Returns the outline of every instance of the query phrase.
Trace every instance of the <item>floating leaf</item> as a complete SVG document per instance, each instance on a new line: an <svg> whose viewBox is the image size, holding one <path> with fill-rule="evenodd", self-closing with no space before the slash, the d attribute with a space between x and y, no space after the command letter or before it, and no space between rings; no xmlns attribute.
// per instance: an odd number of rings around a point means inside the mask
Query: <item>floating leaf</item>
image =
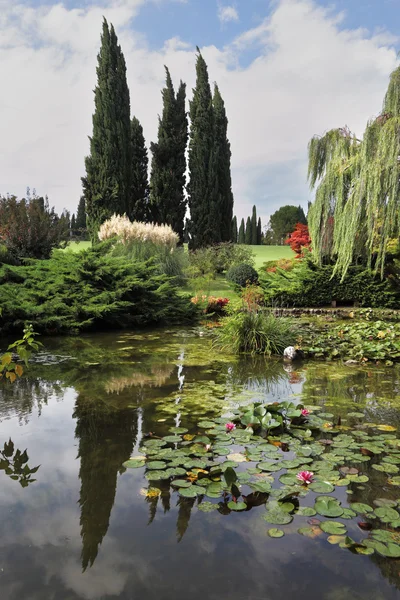
<svg viewBox="0 0 400 600"><path fill-rule="evenodd" d="M206 513L212 512L219 509L218 504L216 504L206 501L202 501L198 506L198 510L199 510Z"/></svg>
<svg viewBox="0 0 400 600"><path fill-rule="evenodd" d="M246 510L248 505L243 502L239 502L229 501L227 505L229 509L235 511L239 511Z"/></svg>
<svg viewBox="0 0 400 600"><path fill-rule="evenodd" d="M297 515L307 517L311 517L317 514L314 508L308 507L300 507L297 512Z"/></svg>
<svg viewBox="0 0 400 600"><path fill-rule="evenodd" d="M269 529L267 533L268 533L269 537L274 538L280 538L284 536L284 532L281 530L276 528L272 528L270 529Z"/></svg>
<svg viewBox="0 0 400 600"><path fill-rule="evenodd" d="M314 507L318 514L328 517L340 517L343 513L343 509L337 499L327 496L321 496L317 498Z"/></svg>
<svg viewBox="0 0 400 600"><path fill-rule="evenodd" d="M328 542L333 545L341 544L345 542L346 536L344 535L330 535L327 539Z"/></svg>
<svg viewBox="0 0 400 600"><path fill-rule="evenodd" d="M358 412L349 412L348 414L347 412L347 417L358 418L364 418L364 413Z"/></svg>
<svg viewBox="0 0 400 600"><path fill-rule="evenodd" d="M376 428L381 431L389 432L396 431L397 428L393 426L389 425L378 425Z"/></svg>
<svg viewBox="0 0 400 600"><path fill-rule="evenodd" d="M212 421L202 420L204 421L201 421L197 424L199 428L206 429L214 428L215 427L215 423Z"/></svg>
<svg viewBox="0 0 400 600"><path fill-rule="evenodd" d="M230 454L226 457L231 461L234 461L238 463L242 462L246 462L246 456L240 453L232 453L234 454Z"/></svg>
<svg viewBox="0 0 400 600"><path fill-rule="evenodd" d="M197 497L198 493L196 487L194 486L192 487L180 487L178 491L180 496L191 498Z"/></svg>
<svg viewBox="0 0 400 600"><path fill-rule="evenodd" d="M283 511L277 506L272 506L267 508L267 512L261 517L269 523L273 524L282 525L290 523L293 519L292 515L288 513Z"/></svg>
<svg viewBox="0 0 400 600"><path fill-rule="evenodd" d="M151 461L147 463L146 466L149 470L160 470L164 469L167 465L166 462L162 461Z"/></svg>
<svg viewBox="0 0 400 600"><path fill-rule="evenodd" d="M298 533L304 536L309 538L314 539L319 536L322 535L322 531L318 525L311 525L313 526L298 528Z"/></svg>
<svg viewBox="0 0 400 600"><path fill-rule="evenodd" d="M157 470L150 470L145 474L145 478L152 481L156 481L160 480L169 479L170 475L165 471Z"/></svg>
<svg viewBox="0 0 400 600"><path fill-rule="evenodd" d="M165 442L172 443L176 443L181 442L181 436L175 435L170 435L168 436L164 436L163 439Z"/></svg>
<svg viewBox="0 0 400 600"><path fill-rule="evenodd" d="M320 527L324 532L333 535L343 535L346 533L346 529L344 525L342 523L335 521L323 521L325 522L321 522Z"/></svg>
<svg viewBox="0 0 400 600"><path fill-rule="evenodd" d="M175 480L174 479L171 483L173 486L181 488L188 488L193 484L190 482L185 480L179 479Z"/></svg>
<svg viewBox="0 0 400 600"><path fill-rule="evenodd" d="M309 486L309 490L310 489L317 493L329 493L333 491L334 491L334 487L331 483L324 481L317 481L313 483L312 482Z"/></svg>
<svg viewBox="0 0 400 600"><path fill-rule="evenodd" d="M256 466L260 469L264 471L271 472L275 472L281 470L282 468L280 464L273 463L267 462L261 462Z"/></svg>
<svg viewBox="0 0 400 600"><path fill-rule="evenodd" d="M380 507L375 509L374 512L376 515L382 522L387 523L399 519L399 513L394 509L388 506L382 506Z"/></svg>
<svg viewBox="0 0 400 600"><path fill-rule="evenodd" d="M364 514L373 512L373 508L366 504L357 502L351 504L351 509L360 514Z"/></svg>
<svg viewBox="0 0 400 600"><path fill-rule="evenodd" d="M145 464L144 456L139 456L135 457L132 457L128 460L123 463L124 468L139 468L144 466Z"/></svg>
<svg viewBox="0 0 400 600"><path fill-rule="evenodd" d="M184 434L188 432L188 429L183 427L172 427L168 430L172 433L177 434Z"/></svg>

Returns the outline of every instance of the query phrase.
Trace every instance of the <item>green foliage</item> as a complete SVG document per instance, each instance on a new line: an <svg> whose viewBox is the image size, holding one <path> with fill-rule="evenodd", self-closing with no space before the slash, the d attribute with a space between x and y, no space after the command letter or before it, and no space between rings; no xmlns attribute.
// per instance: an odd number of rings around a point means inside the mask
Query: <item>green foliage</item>
<svg viewBox="0 0 400 600"><path fill-rule="evenodd" d="M249 284L253 284L258 282L258 274L254 267L247 263L242 263L233 266L229 268L226 275L226 279L237 287L242 288Z"/></svg>
<svg viewBox="0 0 400 600"><path fill-rule="evenodd" d="M263 238L262 229L261 218L259 217L257 225L257 245L261 245L262 243L262 236Z"/></svg>
<svg viewBox="0 0 400 600"><path fill-rule="evenodd" d="M121 328L162 323L180 323L194 318L196 309L187 296L181 294L171 279L165 275L159 274L159 268L154 260L132 263L122 256L114 256L109 251L112 246L111 242L98 245L92 249L76 253L57 251L49 261L36 261L25 267L0 267L0 280L2 284L2 302L3 312L0 318L0 331L5 332L22 329L25 322L32 322L37 331L51 334L81 331L108 327ZM17 283L10 281L10 272L21 280Z"/></svg>
<svg viewBox="0 0 400 600"><path fill-rule="evenodd" d="M239 230L238 237L238 243L240 244L244 244L246 243L245 236L245 225L244 218L242 218Z"/></svg>
<svg viewBox="0 0 400 600"><path fill-rule="evenodd" d="M252 232L251 219L252 218L248 217L246 222L245 235L245 244L250 245L251 245L252 241Z"/></svg>
<svg viewBox="0 0 400 600"><path fill-rule="evenodd" d="M231 267L238 266L245 262L248 266L253 264L253 254L250 248L240 246L227 242L204 248L189 253L189 264L192 277L208 275L214 278L216 274L225 272Z"/></svg>
<svg viewBox="0 0 400 600"><path fill-rule="evenodd" d="M261 284L265 292L265 301L276 306L293 307L310 307L329 306L333 300L346 305L356 303L364 307L378 307L395 308L399 306L400 296L400 280L395 268L383 281L371 272L362 267L351 267L343 280L335 273L335 269L332 265L318 266L308 257L303 260L295 261L294 266L290 271L277 267L275 272L262 274Z"/></svg>
<svg viewBox="0 0 400 600"><path fill-rule="evenodd" d="M252 210L251 225L251 245L257 245L258 243L258 234L257 215L256 206L254 205Z"/></svg>
<svg viewBox="0 0 400 600"><path fill-rule="evenodd" d="M113 25L109 26L104 18L102 31L100 51L98 55L97 84L94 92L95 98L95 111L93 115L93 131L90 141L90 155L85 159L86 175L82 180L87 214L87 223L92 242L97 243L97 233L101 223L115 213L124 215L129 205L131 164L131 132L129 91L126 78L126 64Z"/></svg>
<svg viewBox="0 0 400 600"><path fill-rule="evenodd" d="M215 330L215 346L225 351L235 353L265 354L269 356L273 354L282 354L284 349L288 346L293 344L295 340L295 336L293 322L287 319L281 318L277 318L270 314L264 311L242 310L220 320L221 326Z"/></svg>
<svg viewBox="0 0 400 600"><path fill-rule="evenodd" d="M213 104L214 118L214 161L217 171L216 175L217 183L217 204L214 216L219 223L219 238L214 241L222 242L237 241L232 236L231 224L232 220L234 199L233 199L231 175L231 152L230 143L227 136L228 120L226 114L225 105L217 85L215 83L214 88Z"/></svg>
<svg viewBox="0 0 400 600"><path fill-rule="evenodd" d="M126 212L127 216L133 221L139 221L144 222L149 219L149 210L148 206L149 202L148 165L148 155L142 126L137 118L133 117L131 121L131 137L130 135L131 146L130 190Z"/></svg>
<svg viewBox="0 0 400 600"><path fill-rule="evenodd" d="M123 244L116 244L112 250L112 255L122 257L126 260L132 263L152 260L158 274L163 274L173 278L176 284L181 285L185 282L185 274L188 264L188 258L187 254L182 247L172 249L168 246L157 244L149 240L142 242L128 241Z"/></svg>
<svg viewBox="0 0 400 600"><path fill-rule="evenodd" d="M322 328L310 328L303 338L302 348L308 356L319 358L325 357L332 359L353 359L361 361L371 360L376 361L400 361L400 324L380 321L373 322L357 322L349 324L343 324L332 327L326 325Z"/></svg>
<svg viewBox="0 0 400 600"><path fill-rule="evenodd" d="M186 95L186 85L181 82L178 92L175 92L169 71L166 67L166 87L162 90L163 106L163 112L159 122L157 143L151 143L152 161L150 207L151 220L159 224L169 224L178 235L181 243L183 243L184 221L187 203L184 193L186 165L186 158L185 154L188 137L188 125L185 107Z"/></svg>
<svg viewBox="0 0 400 600"><path fill-rule="evenodd" d="M314 256L320 264L326 256L336 259L335 271L344 277L353 263L359 259L369 266L373 265L383 278L388 244L392 237L398 237L400 229L399 211L400 207L400 185L399 170L400 140L400 66L392 73L381 116L368 122L362 141L358 139L346 127L329 131L322 137L315 136L309 143L309 162L308 175L311 188L317 187L314 201L310 209L310 229Z"/></svg>
<svg viewBox="0 0 400 600"><path fill-rule="evenodd" d="M35 340L36 334L33 330L32 325L27 325L23 332L23 338L9 345L6 353L0 357L0 379L4 377L12 383L23 374L23 367L16 362L15 354L27 365L29 359L33 352L37 351L41 345L41 343ZM2 311L1 310L0 315L1 317Z"/></svg>
<svg viewBox="0 0 400 600"><path fill-rule="evenodd" d="M300 206L285 205L279 209L271 216L269 226L269 233L268 240L270 244L283 244L288 235L293 231L296 224L297 223L307 224L307 220L305 216L304 211Z"/></svg>
<svg viewBox="0 0 400 600"><path fill-rule="evenodd" d="M238 233L237 218L235 215L232 220L232 227L231 238L233 243L238 243Z"/></svg>
<svg viewBox="0 0 400 600"><path fill-rule="evenodd" d="M191 217L190 226L190 235L189 248L193 250L219 242L219 224L220 216L217 212L218 205L217 201L218 191L216 168L214 161L214 115L211 91L206 62L199 51L197 58L196 67L196 86L193 92L193 98L190 103L190 113L191 125L189 147L189 161L190 181L188 185L188 203Z"/></svg>
<svg viewBox="0 0 400 600"><path fill-rule="evenodd" d="M3 450L0 450L0 470L5 472L13 481L18 481L23 488L36 481L36 479L32 479L32 475L39 471L40 465L31 469L28 464L29 457L25 449L22 453L19 449L15 449L14 444L10 438L9 441L4 443Z"/></svg>
<svg viewBox="0 0 400 600"><path fill-rule="evenodd" d="M54 247L59 246L61 242L66 240L69 232L69 213L63 213L60 218L55 212L54 208L50 208L47 198L40 197L35 194L31 196L28 192L28 198L19 200L14 196L0 197L0 243L3 248L0 258L0 262L12 263L27 258L37 258L44 259L49 257Z"/></svg>
<svg viewBox="0 0 400 600"><path fill-rule="evenodd" d="M86 231L87 226L86 217L86 211L85 200L84 196L81 196L78 204L76 217L75 226L78 230ZM72 223L71 226L72 228Z"/></svg>

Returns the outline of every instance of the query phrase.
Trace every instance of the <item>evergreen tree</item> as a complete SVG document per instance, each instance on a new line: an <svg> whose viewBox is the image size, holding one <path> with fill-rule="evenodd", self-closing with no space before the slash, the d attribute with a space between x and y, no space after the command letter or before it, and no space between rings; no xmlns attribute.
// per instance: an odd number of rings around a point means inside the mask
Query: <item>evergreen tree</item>
<svg viewBox="0 0 400 600"><path fill-rule="evenodd" d="M252 210L251 225L251 244L253 245L257 245L257 217L256 206L254 205Z"/></svg>
<svg viewBox="0 0 400 600"><path fill-rule="evenodd" d="M262 243L262 228L261 219L259 216L257 227L257 245L261 245Z"/></svg>
<svg viewBox="0 0 400 600"><path fill-rule="evenodd" d="M190 240L189 245L190 249L197 249L220 241L220 215L218 215L218 195L217 166L214 160L215 145L214 140L214 120L212 98L208 75L207 66L198 48L196 67L196 86L193 92L193 98L190 104L190 114L191 124L189 148L189 161L190 181L188 187L188 203L191 217L190 228Z"/></svg>
<svg viewBox="0 0 400 600"><path fill-rule="evenodd" d="M232 220L232 226L231 237L231 241L234 243L238 243L238 235L237 218L235 215Z"/></svg>
<svg viewBox="0 0 400 600"><path fill-rule="evenodd" d="M251 220L249 216L247 219L245 233L245 244L250 245L252 244L252 229Z"/></svg>
<svg viewBox="0 0 400 600"><path fill-rule="evenodd" d="M130 193L126 212L131 221L140 221L144 222L150 220L148 207L149 199L148 170L148 155L142 126L137 118L133 117L131 123L131 163L130 186Z"/></svg>
<svg viewBox="0 0 400 600"><path fill-rule="evenodd" d="M181 82L176 96L168 68L166 66L166 87L162 90L163 104L163 111L162 116L159 120L158 141L151 144L152 160L150 207L153 221L159 224L169 224L179 236L181 244L183 243L184 231L184 221L187 203L184 192L186 165L186 159L185 155L188 137L188 125L185 107L186 99L186 85Z"/></svg>
<svg viewBox="0 0 400 600"><path fill-rule="evenodd" d="M84 196L81 196L78 205L76 217L76 228L79 229L86 230L87 225L86 216L85 200Z"/></svg>
<svg viewBox="0 0 400 600"><path fill-rule="evenodd" d="M238 243L241 244L245 244L245 223L244 218L242 218L239 230L238 239Z"/></svg>
<svg viewBox="0 0 400 600"><path fill-rule="evenodd" d="M220 238L218 241L226 242L232 240L232 226L233 206L234 202L232 190L231 173L231 154L230 143L227 137L228 120L226 114L225 106L218 87L215 83L213 101L214 117L214 124L215 146L214 159L217 170L217 193L218 217L220 224Z"/></svg>
<svg viewBox="0 0 400 600"><path fill-rule="evenodd" d="M88 228L93 242L97 241L97 233L101 223L115 213L122 214L127 212L130 190L131 152L130 98L126 77L126 66L124 57L113 26L109 26L104 18L101 39L101 47L98 55L97 82L95 90L95 111L93 115L93 132L90 141L90 155L85 159L86 175L82 180L88 220Z"/></svg>
<svg viewBox="0 0 400 600"><path fill-rule="evenodd" d="M76 221L75 214L72 214L70 228L72 233L73 232L76 230Z"/></svg>

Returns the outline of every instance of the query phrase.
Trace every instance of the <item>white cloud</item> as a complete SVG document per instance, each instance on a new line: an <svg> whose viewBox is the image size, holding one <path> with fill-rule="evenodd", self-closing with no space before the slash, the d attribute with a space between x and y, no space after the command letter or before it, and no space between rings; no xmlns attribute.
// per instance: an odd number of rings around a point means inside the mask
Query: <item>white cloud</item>
<svg viewBox="0 0 400 600"><path fill-rule="evenodd" d="M219 5L218 10L218 18L222 24L233 21L239 21L239 16L237 11L235 7L233 6L225 6Z"/></svg>
<svg viewBox="0 0 400 600"><path fill-rule="evenodd" d="M340 15L319 6L311 0L280 0L271 15L251 30L245 31L225 47L208 46L201 50L209 66L210 80L218 82L226 103L232 149L233 182L237 216L246 216L255 202L265 218L283 203L305 203L308 197L306 181L306 150L309 137L330 128L347 124L361 136L368 117L379 113L390 73L397 64L393 36L381 31L375 35L363 30L345 30L341 28ZM127 62L132 111L142 122L147 142L154 140L157 133L157 116L161 109L161 91L164 81L164 64L168 65L175 80L183 79L191 90L194 84L195 49L185 37L166 40L162 49L152 50L148 46L144 32L135 32L135 17L145 0L99 0L85 9L68 9L62 4L32 8L19 4L5 3L0 16L0 80L3 92L0 102L0 124L3 142L0 149L0 193L23 193L28 185L48 195L57 208L75 209L81 192L80 178L84 173L84 157L88 150L95 81L96 58L103 13L115 25ZM250 64L242 67L241 62L250 49L255 58Z"/></svg>

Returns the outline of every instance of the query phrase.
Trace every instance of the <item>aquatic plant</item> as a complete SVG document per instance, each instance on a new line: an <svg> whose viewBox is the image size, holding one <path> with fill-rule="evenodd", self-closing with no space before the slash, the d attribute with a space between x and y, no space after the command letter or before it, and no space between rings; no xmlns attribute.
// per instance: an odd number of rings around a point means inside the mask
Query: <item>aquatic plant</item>
<svg viewBox="0 0 400 600"><path fill-rule="evenodd" d="M304 484L308 485L312 483L314 477L314 473L309 471L300 471L296 476L297 479Z"/></svg>
<svg viewBox="0 0 400 600"><path fill-rule="evenodd" d="M264 354L269 356L282 354L285 347L294 343L296 338L296 328L290 320L276 317L270 313L261 310L257 311L244 309L236 312L226 317L221 320L221 327L215 331L214 346L224 351L232 353L237 353Z"/></svg>

